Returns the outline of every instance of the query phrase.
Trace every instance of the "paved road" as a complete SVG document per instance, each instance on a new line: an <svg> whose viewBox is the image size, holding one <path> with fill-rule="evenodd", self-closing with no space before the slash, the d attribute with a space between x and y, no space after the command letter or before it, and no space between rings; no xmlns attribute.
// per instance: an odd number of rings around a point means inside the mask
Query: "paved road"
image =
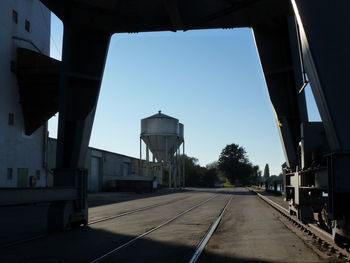
<svg viewBox="0 0 350 263"><path fill-rule="evenodd" d="M201 258L200 263L206 263L213 262L217 263L226 262L310 262L324 262L300 239L282 224L278 219L280 215L263 201L245 190L246 189L235 189L233 194L237 195L228 209L222 222L215 233L210 240Z"/></svg>
<svg viewBox="0 0 350 263"><path fill-rule="evenodd" d="M91 220L97 219L148 206L161 205L129 215L105 221L77 230L65 233L56 234L14 247L0 250L0 262L46 262L90 262L94 259L123 244L146 231L163 223L169 219L207 199L206 203L190 211L168 224L145 236L129 246L121 249L107 258L104 262L188 262L196 247L231 196L234 196L222 223L210 241L200 260L202 262L322 262L315 253L281 223L272 209L254 195L242 188L233 189L193 189L189 191L146 196L133 200L132 196L119 201L117 194L111 194L109 203L107 195L95 196L100 202L90 210Z"/></svg>
<svg viewBox="0 0 350 263"><path fill-rule="evenodd" d="M44 234L46 232L47 212L49 205L46 203L38 203L40 204L8 207L0 207L0 247L6 244L20 240L26 239L35 236ZM157 197L170 194L176 195L176 191L164 189L156 193L146 194L125 193L121 192L105 193L89 193L88 198L89 208L89 214L90 220L109 214L113 214L114 210L118 211L123 209L127 210L133 207L142 206L142 199L147 199L146 203L159 202L159 199L152 199L152 197ZM104 206L110 204L116 204L120 202L120 205Z"/></svg>

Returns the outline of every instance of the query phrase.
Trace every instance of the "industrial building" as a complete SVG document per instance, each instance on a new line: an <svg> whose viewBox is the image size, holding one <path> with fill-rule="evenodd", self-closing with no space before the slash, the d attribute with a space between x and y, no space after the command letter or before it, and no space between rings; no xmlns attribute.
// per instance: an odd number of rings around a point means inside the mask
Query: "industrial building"
<svg viewBox="0 0 350 263"><path fill-rule="evenodd" d="M50 53L50 34L51 12L38 0L1 0L0 5L0 73L1 86L0 91L0 149L0 188L21 188L54 187L53 170L56 166L56 156L57 140L48 137L47 120L58 111L57 104L57 91L59 84L59 72L60 62L49 57ZM130 180L145 181L152 181L155 175L158 179L158 185L162 184L160 169L150 172L142 160L135 158L95 148L88 148L87 157L84 165L88 173L88 191L94 192L105 190L124 190L119 188L117 182Z"/></svg>
<svg viewBox="0 0 350 263"><path fill-rule="evenodd" d="M140 151L140 158L136 158L100 149L89 147L85 159L84 167L87 171L87 181L88 191L93 192L107 190L116 191L114 190L123 191L127 190L134 191L145 191L149 190L150 183L156 180L159 187L171 187L178 188L183 187L185 183L184 176L184 164L181 160L180 155L180 147L182 144L184 153L184 125L177 119L159 112L147 118L141 120ZM53 171L56 166L56 162L57 140L49 137L47 154L48 158L48 167L47 186L53 187ZM142 158L142 140L146 146L145 150L146 154L145 159Z"/></svg>
<svg viewBox="0 0 350 263"><path fill-rule="evenodd" d="M122 191L128 190L133 191L148 191L152 181L156 180L159 187L169 187L179 188L184 186L184 165L180 158L180 147L182 144L184 153L184 125L177 119L164 114L160 112L147 118L141 120L140 151L140 158L136 158L100 149L89 147L85 159L84 167L87 171L87 181L88 191L92 192L103 191L103 190ZM56 166L57 139L49 138L47 155L48 161L48 167L47 186L53 187L53 171ZM142 140L146 146L146 156L145 161L142 157Z"/></svg>
<svg viewBox="0 0 350 263"><path fill-rule="evenodd" d="M34 52L39 52L43 55L49 56L50 50L50 26L51 12L40 1L34 0L1 0L0 6L0 87L0 187L27 187L31 185L42 186L46 186L46 148L47 128L46 121L32 133L28 135L25 125L26 121L24 116L29 114L25 107L26 95L19 90L23 89L25 84L16 76L18 68L18 49L21 48ZM18 83L23 85L21 88Z"/></svg>
<svg viewBox="0 0 350 263"><path fill-rule="evenodd" d="M88 191L93 192L108 190L113 190L111 191L120 190L120 191L129 190L134 191L134 188L125 188L125 182L136 181L142 184L146 181L151 183L154 177L159 178L158 184L162 185L160 170L149 173L145 164L145 160L140 160L140 159L100 149L89 147L87 153L84 167L87 169L88 175ZM50 168L50 172L48 176L48 186L53 186L53 176L52 169L55 168L56 162L56 154L57 140L49 137L48 144L48 167Z"/></svg>

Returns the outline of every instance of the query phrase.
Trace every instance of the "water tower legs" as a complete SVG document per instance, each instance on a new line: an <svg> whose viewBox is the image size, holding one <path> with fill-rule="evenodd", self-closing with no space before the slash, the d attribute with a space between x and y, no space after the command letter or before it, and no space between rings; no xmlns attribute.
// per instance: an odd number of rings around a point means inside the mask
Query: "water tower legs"
<svg viewBox="0 0 350 263"><path fill-rule="evenodd" d="M167 167L169 167L168 172L169 170L168 174L169 178L168 177L169 186L169 190L171 188L171 184L172 174L172 165L171 164Z"/></svg>
<svg viewBox="0 0 350 263"><path fill-rule="evenodd" d="M183 184L184 189L185 187L185 141L183 141L183 153L182 164L182 168Z"/></svg>

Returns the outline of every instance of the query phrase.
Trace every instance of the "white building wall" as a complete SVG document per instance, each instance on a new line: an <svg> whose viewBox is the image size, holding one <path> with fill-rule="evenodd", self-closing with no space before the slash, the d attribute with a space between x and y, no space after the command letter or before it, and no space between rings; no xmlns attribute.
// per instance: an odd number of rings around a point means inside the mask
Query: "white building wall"
<svg viewBox="0 0 350 263"><path fill-rule="evenodd" d="M92 192L98 191L115 186L115 184L109 182L122 179L135 180L145 179L147 177L139 175L139 159L99 149L89 147L87 153L84 168L88 169L88 190ZM55 168L57 140L49 137L48 143L48 165L49 169L48 176L48 186L53 186L53 178L51 169ZM150 176L155 176L160 178L160 169ZM146 175L146 170L141 173ZM163 183L160 179L159 184Z"/></svg>
<svg viewBox="0 0 350 263"><path fill-rule="evenodd" d="M13 39L13 37L18 37L30 40L40 49L42 53L49 56L50 46L50 28L51 12L38 0L1 0L0 3L0 187L18 187L18 169L28 169L28 177L25 184L29 185L29 176L35 176L40 174L37 186L46 186L46 172L44 168L44 138L47 128L43 127L37 130L32 136L24 136L24 124L21 106L19 103L19 96L16 77L15 73L11 72L11 61L16 61L16 47L23 47L34 50L36 49L30 44L26 42ZM9 125L9 114L13 114L14 118L14 125ZM25 20L29 21L30 25L30 32L25 31ZM16 24L13 19L13 11L17 12L18 16L18 20ZM8 169L12 169L12 178L8 178Z"/></svg>

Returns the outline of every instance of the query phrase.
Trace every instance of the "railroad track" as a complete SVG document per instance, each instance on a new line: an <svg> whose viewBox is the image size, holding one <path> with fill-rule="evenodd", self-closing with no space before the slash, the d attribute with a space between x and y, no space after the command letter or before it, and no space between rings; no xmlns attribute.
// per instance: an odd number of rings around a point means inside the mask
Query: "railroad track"
<svg viewBox="0 0 350 263"><path fill-rule="evenodd" d="M177 219L182 216L203 205L207 203L219 195L214 196L209 198L183 211L172 217L160 224L154 227L135 237L113 249L89 262L92 263L98 263L103 262L114 255L115 255L123 249L133 244L142 238L163 227L169 224ZM189 262L190 263L196 263L200 257L200 256L206 245L217 228L222 219L224 214L232 199L232 195L221 210L219 214L202 239L199 243L194 253Z"/></svg>
<svg viewBox="0 0 350 263"><path fill-rule="evenodd" d="M289 210L281 206L275 202L259 193L250 189L249 190L257 194L258 197L260 198L276 210L291 223L296 227L305 233L310 236L322 247L326 250L328 250L328 253L336 255L338 259L342 259L346 262L350 262L350 252L349 247L345 248L340 247L339 245L334 242L332 235L319 227L315 224L305 224L298 220L296 216L290 215Z"/></svg>
<svg viewBox="0 0 350 263"><path fill-rule="evenodd" d="M232 200L232 196L231 196L228 201L223 208L218 216L209 229L209 230L205 235L197 247L192 257L189 262L190 263L196 263L199 259L201 254L205 248L210 239L215 232L221 221L227 208L230 204Z"/></svg>
<svg viewBox="0 0 350 263"><path fill-rule="evenodd" d="M328 250L327 254L335 254L339 259L343 259L339 262L350 262L350 253L346 249L342 248L335 244L331 235L315 225L311 224L306 225L298 221L296 217L290 215L288 210L278 204L270 199L260 194L255 192L258 196L260 198L272 207L277 211L293 225L291 229L295 227L311 237L323 248L323 253ZM220 195L216 194L191 206L191 207L179 213L156 226L125 242L106 252L102 255L88 262L93 263L108 261L113 259L112 257L116 255L124 249L132 245L139 240L165 226L173 222L179 218L214 199ZM233 195L229 195L229 198L226 199L225 204L199 243L188 263L196 263L199 259L207 244L215 232L232 200ZM178 201L179 199L183 200L185 198L176 198L176 199L140 208L113 216L109 216L105 218L98 219L90 222L90 224L96 224L104 221L113 219L146 210L172 202ZM288 222L284 224L290 225ZM286 220L281 220L285 222L288 221Z"/></svg>
<svg viewBox="0 0 350 263"><path fill-rule="evenodd" d="M128 215L143 211L158 207L172 203L184 200L190 197L191 196L186 196L188 197L183 197L172 199L174 200L166 201L156 204L147 206L139 208L129 211L121 213L116 215L108 216L97 219L91 221L86 225L91 225L102 222L125 216Z"/></svg>
<svg viewBox="0 0 350 263"><path fill-rule="evenodd" d="M172 200L166 201L156 204L143 207L113 215L111 216L107 216L90 221L87 225L92 225L110 220L118 218L137 213L143 211L158 207L186 199L190 197L191 196L186 196L188 197L182 197L176 198ZM51 234L39 234L41 235L33 236L28 238L15 241L5 244L0 246L0 249L3 249L17 246L26 243L44 238L49 236Z"/></svg>

